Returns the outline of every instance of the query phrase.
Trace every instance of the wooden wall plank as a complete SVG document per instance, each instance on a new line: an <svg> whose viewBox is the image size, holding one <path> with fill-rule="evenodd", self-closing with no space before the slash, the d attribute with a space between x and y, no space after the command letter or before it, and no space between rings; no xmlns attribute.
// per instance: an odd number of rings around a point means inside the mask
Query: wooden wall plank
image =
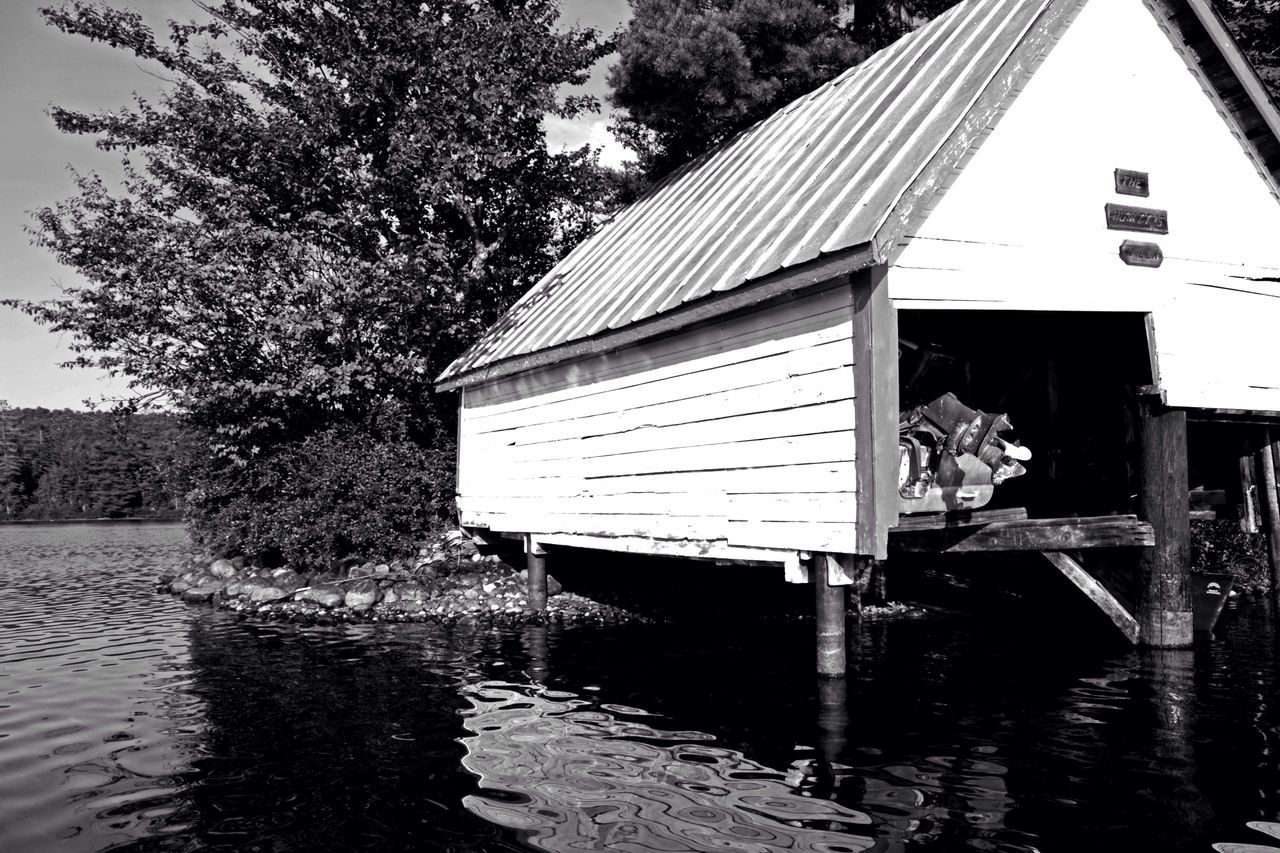
<svg viewBox="0 0 1280 853"><path fill-rule="evenodd" d="M721 417L776 410L794 405L848 399L854 395L848 364L839 364L839 360L852 361L847 341L838 342L830 349L821 347L802 358L793 358L791 353L769 359L760 365L759 382L747 377L740 380L726 374L706 378L717 384L702 387L702 394L672 386L670 397L661 393L661 387L630 401L626 392L621 391L593 399L591 408L571 406L567 404L546 406L530 413L529 423L506 425L501 429L484 431L488 424L468 423L465 432L473 446L521 445L560 440L571 437L602 435L644 425L669 426L703 420L710 414ZM825 358L828 360L822 369L810 370L810 359ZM707 394L706 387L719 387L722 382L729 387ZM738 386L738 380L752 383ZM685 378L669 383L675 386Z"/></svg>
<svg viewBox="0 0 1280 853"><path fill-rule="evenodd" d="M752 313L723 320L671 336L637 344L617 351L540 369L506 379L473 386L469 404L477 416L497 410L512 410L658 380L688 372L688 365L697 361L703 369L755 358L792 348L791 338L840 326L848 320L849 296L845 287L834 288L767 307Z"/></svg>
<svg viewBox="0 0 1280 853"><path fill-rule="evenodd" d="M643 424L632 428L620 423L609 433L525 445L477 443L476 453L484 454L482 458L472 460L472 465L483 472L489 466L503 467L512 460L533 465L560 460L574 462L667 449L686 448L838 431L856 425L853 400L846 399L715 419L713 410L703 411L700 419L668 426Z"/></svg>
<svg viewBox="0 0 1280 853"><path fill-rule="evenodd" d="M818 463L753 467L698 471L696 492L735 494L791 494L799 490L803 493L844 492L855 479L853 462L824 462ZM467 492L468 499L529 496L532 491L541 497L583 497L640 494L682 494L691 492L687 471L614 477L577 477L557 476L527 479L508 477L495 478L485 483L485 490Z"/></svg>
<svg viewBox="0 0 1280 853"><path fill-rule="evenodd" d="M857 545L857 527L856 523L765 521L732 521L728 521L729 541L737 545L784 548L850 554L855 553Z"/></svg>
<svg viewBox="0 0 1280 853"><path fill-rule="evenodd" d="M856 405L851 291L846 283L826 293L786 302L772 309L591 359L593 364L560 365L467 391L461 431L469 466L459 497L460 515L467 524L534 534L543 542L550 536L624 539L632 547L641 542L711 542L787 551L816 549L847 552L856 526L855 455Z"/></svg>

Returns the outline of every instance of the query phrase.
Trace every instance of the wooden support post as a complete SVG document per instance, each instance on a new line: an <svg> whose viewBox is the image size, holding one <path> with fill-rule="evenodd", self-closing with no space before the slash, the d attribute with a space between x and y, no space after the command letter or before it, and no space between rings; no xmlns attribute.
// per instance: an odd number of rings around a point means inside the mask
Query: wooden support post
<svg viewBox="0 0 1280 853"><path fill-rule="evenodd" d="M846 608L846 585L831 585L825 572L814 571L812 581L815 592L816 635L817 647L817 673L823 677L840 677L846 674L846 635L845 630Z"/></svg>
<svg viewBox="0 0 1280 853"><path fill-rule="evenodd" d="M844 677L825 677L818 680L818 712L817 717L818 731L816 773L818 783L815 796L834 799L837 783L835 768L847 744L847 733L849 725L849 716L847 704L847 685Z"/></svg>
<svg viewBox="0 0 1280 853"><path fill-rule="evenodd" d="M887 267L880 265L855 273L852 282L853 309L854 447L856 487L856 553L883 559L887 556L888 531L899 521L897 481L899 470L898 430L899 412L897 314L888 294Z"/></svg>
<svg viewBox="0 0 1280 853"><path fill-rule="evenodd" d="M1187 647L1193 643L1193 625L1190 592L1190 534L1186 412L1166 408L1157 398L1147 396L1138 399L1139 477L1139 516L1153 526L1155 546L1143 549L1139 561L1139 584L1136 616L1142 644L1165 648Z"/></svg>
<svg viewBox="0 0 1280 853"><path fill-rule="evenodd" d="M547 584L546 555L545 550L530 536L526 536L526 557L527 595L530 609L537 612L545 612L547 605Z"/></svg>
<svg viewBox="0 0 1280 853"><path fill-rule="evenodd" d="M1263 526L1267 536L1269 564L1270 592L1274 600L1280 595L1280 499L1278 499L1276 465L1274 459L1275 448L1269 428L1264 427L1263 432L1264 443L1258 453L1258 466L1262 481L1258 489Z"/></svg>
<svg viewBox="0 0 1280 853"><path fill-rule="evenodd" d="M1259 513L1258 509L1255 470L1255 454L1250 451L1243 454L1239 459L1240 484L1241 496L1241 511L1240 528L1243 533L1252 534L1259 532Z"/></svg>

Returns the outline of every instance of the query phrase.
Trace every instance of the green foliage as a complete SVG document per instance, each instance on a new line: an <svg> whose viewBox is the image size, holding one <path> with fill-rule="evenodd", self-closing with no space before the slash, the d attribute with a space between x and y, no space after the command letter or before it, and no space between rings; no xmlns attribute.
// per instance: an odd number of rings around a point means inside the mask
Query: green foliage
<svg viewBox="0 0 1280 853"><path fill-rule="evenodd" d="M247 469L228 467L212 456L196 460L190 476L194 486L189 496L196 508L197 540L213 553L230 554L246 552L272 563L285 563L298 567L326 567L349 554L385 559L409 553L427 533L431 518L448 513L451 504L455 450L449 442L427 451L402 434L379 434L337 426L311 435L300 441L277 446Z"/></svg>
<svg viewBox="0 0 1280 853"><path fill-rule="evenodd" d="M140 414L131 416L38 409L12 409L0 400L0 520L98 518L137 518L178 517L184 487L175 471L174 460L187 452L187 442L177 417L159 414Z"/></svg>
<svg viewBox="0 0 1280 853"><path fill-rule="evenodd" d="M550 154L541 124L547 113L568 117L595 106L590 99L559 97L560 86L583 82L592 63L610 49L592 30L558 29L556 0L335 0L321 4L271 0L196 2L201 17L156 34L133 12L76 0L42 14L58 30L120 48L172 83L157 100L93 114L56 106L51 116L63 132L89 135L124 159L124 184L116 188L93 174L76 176L78 195L37 213L36 239L89 282L49 302L12 304L70 338L78 360L128 378L135 408L161 400L183 413L214 455L218 500L230 500L240 482L245 500L315 437L374 435L388 407L399 415L405 442L438 449L448 444L456 398L436 396L431 380L590 228L596 220L603 185L590 150ZM217 523L220 505L192 504L196 526ZM303 526L333 522L323 506L312 504L313 515L293 519Z"/></svg>
<svg viewBox="0 0 1280 853"><path fill-rule="evenodd" d="M879 0L844 4L838 0L632 0L633 16L619 43L620 61L610 69L611 102L622 111L614 129L620 140L638 155L640 171L653 180L805 94L953 4L956 0Z"/></svg>
<svg viewBox="0 0 1280 853"><path fill-rule="evenodd" d="M1266 85L1273 99L1280 99L1280 0L1215 0L1214 4L1222 15L1237 41L1248 56Z"/></svg>

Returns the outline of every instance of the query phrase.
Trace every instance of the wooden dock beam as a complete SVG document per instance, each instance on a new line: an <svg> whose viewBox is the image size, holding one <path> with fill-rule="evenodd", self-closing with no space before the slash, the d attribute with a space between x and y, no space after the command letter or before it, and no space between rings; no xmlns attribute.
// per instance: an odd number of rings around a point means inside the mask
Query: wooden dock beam
<svg viewBox="0 0 1280 853"><path fill-rule="evenodd" d="M1187 455L1187 420L1185 411L1168 409L1156 397L1144 396L1138 398L1139 478L1138 503L1139 516L1153 526L1155 543L1153 547L1143 549L1138 561L1139 581L1136 610L1140 639L1144 645L1165 648L1189 647L1193 640L1193 620L1189 586L1190 566L1189 481Z"/></svg>
<svg viewBox="0 0 1280 853"><path fill-rule="evenodd" d="M531 536L526 536L526 558L527 596L530 609L536 612L545 612L547 608L548 589L546 563L546 552L538 542Z"/></svg>

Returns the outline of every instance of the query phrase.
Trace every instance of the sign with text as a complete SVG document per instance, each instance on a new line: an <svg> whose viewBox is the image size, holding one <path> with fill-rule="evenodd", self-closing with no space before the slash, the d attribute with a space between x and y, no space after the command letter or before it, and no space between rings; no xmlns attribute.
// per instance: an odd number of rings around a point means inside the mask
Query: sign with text
<svg viewBox="0 0 1280 853"><path fill-rule="evenodd" d="M1142 197L1150 197L1150 184L1149 173L1123 169L1115 169L1115 190L1118 194Z"/></svg>
<svg viewBox="0 0 1280 853"><path fill-rule="evenodd" d="M1130 231L1163 234L1168 234L1168 211L1109 203L1105 207L1107 227L1112 230Z"/></svg>
<svg viewBox="0 0 1280 853"><path fill-rule="evenodd" d="M1161 266L1164 259L1161 247L1157 243L1124 240L1120 247L1120 256L1126 264L1140 267L1157 268Z"/></svg>

